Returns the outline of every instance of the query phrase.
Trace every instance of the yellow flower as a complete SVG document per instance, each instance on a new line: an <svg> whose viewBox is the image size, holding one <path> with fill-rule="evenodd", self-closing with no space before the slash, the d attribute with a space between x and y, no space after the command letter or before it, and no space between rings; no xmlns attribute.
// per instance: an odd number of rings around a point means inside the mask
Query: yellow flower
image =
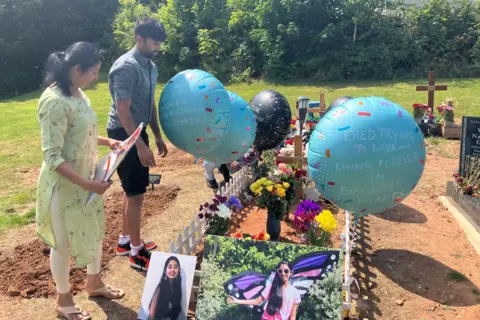
<svg viewBox="0 0 480 320"><path fill-rule="evenodd" d="M263 187L259 187L255 192L257 195L261 195L262 191L263 191Z"/></svg>
<svg viewBox="0 0 480 320"><path fill-rule="evenodd" d="M275 186L277 189L282 188L282 185L280 184L275 184Z"/></svg>
<svg viewBox="0 0 480 320"><path fill-rule="evenodd" d="M269 186L266 187L267 191L272 192L273 188L270 184Z"/></svg>
<svg viewBox="0 0 480 320"><path fill-rule="evenodd" d="M266 241L270 240L270 235L267 233L265 233L264 240Z"/></svg>
<svg viewBox="0 0 480 320"><path fill-rule="evenodd" d="M285 197L286 194L285 189L281 188L279 188L278 187L277 192L280 197Z"/></svg>
<svg viewBox="0 0 480 320"><path fill-rule="evenodd" d="M291 186L290 185L288 182L283 182L283 187L287 189Z"/></svg>
<svg viewBox="0 0 480 320"><path fill-rule="evenodd" d="M335 218L331 212L330 210L323 210L320 214L315 217L315 219L318 223L320 227L320 228L329 233L330 233L337 228L335 227L337 227Z"/></svg>
<svg viewBox="0 0 480 320"><path fill-rule="evenodd" d="M246 237L245 240L252 240L252 238L250 237Z"/></svg>

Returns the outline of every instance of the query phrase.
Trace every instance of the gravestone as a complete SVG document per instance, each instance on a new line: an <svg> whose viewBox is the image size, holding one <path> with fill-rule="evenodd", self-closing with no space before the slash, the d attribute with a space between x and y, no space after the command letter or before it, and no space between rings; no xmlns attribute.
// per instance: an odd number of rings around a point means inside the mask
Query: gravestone
<svg viewBox="0 0 480 320"><path fill-rule="evenodd" d="M462 120L461 146L460 153L460 164L459 173L463 176L465 176L465 163L468 156L480 156L480 117L474 117L464 116Z"/></svg>

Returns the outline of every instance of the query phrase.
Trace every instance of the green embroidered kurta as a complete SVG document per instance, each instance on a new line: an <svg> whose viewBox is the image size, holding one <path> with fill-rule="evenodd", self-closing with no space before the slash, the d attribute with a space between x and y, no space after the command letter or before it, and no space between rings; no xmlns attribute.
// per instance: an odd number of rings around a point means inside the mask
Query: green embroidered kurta
<svg viewBox="0 0 480 320"><path fill-rule="evenodd" d="M36 219L37 234L46 244L54 248L56 244L51 225L50 203L54 189L58 189L59 194L61 215L64 217L65 229L69 239L71 251L76 267L82 267L89 264L94 258L99 242L103 240L105 229L105 221L102 197L97 195L90 204L86 205L89 192L60 175L55 170L64 160L79 174L87 179L91 179L94 173L97 156L97 118L91 107L88 97L81 91L83 98L78 98L65 96L58 87L46 89L40 98L38 105L38 115L41 131L43 161L38 182L37 196Z"/></svg>

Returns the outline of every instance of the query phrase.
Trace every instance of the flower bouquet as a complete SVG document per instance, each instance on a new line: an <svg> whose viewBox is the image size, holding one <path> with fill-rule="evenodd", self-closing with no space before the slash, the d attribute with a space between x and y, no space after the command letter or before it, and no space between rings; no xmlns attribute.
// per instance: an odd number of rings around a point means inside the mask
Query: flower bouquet
<svg viewBox="0 0 480 320"><path fill-rule="evenodd" d="M206 203L200 206L199 211L198 217L201 219L205 219L207 227L206 230L206 234L217 235L225 235L228 230L229 224L230 219L233 211L237 210L241 210L243 207L239 199L234 196L232 196L229 198L219 195L215 195L211 203L206 202Z"/></svg>
<svg viewBox="0 0 480 320"><path fill-rule="evenodd" d="M300 203L295 213L294 223L298 229L300 229L303 234L304 243L305 242L310 245L325 247L332 246L330 235L336 228L336 220L330 210L322 210L320 205L310 200L306 200Z"/></svg>
<svg viewBox="0 0 480 320"><path fill-rule="evenodd" d="M421 119L424 117L426 110L428 107L428 105L424 104L413 104L413 109L414 107L413 114L413 115L415 119Z"/></svg>
<svg viewBox="0 0 480 320"><path fill-rule="evenodd" d="M276 240L280 234L280 228L281 230L280 222L288 212L288 204L285 198L288 190L290 187L289 183L281 181L278 177L273 176L268 178L264 177L256 181L250 186L250 190L257 196L257 205L261 208L265 208L268 210L267 225L267 231L271 236L272 240Z"/></svg>
<svg viewBox="0 0 480 320"><path fill-rule="evenodd" d="M287 191L286 196L286 200L288 204L292 204L296 198L296 194L295 192L297 183L304 183L307 175L307 171L290 164L278 163L277 168L274 173L282 182L286 182L290 187Z"/></svg>

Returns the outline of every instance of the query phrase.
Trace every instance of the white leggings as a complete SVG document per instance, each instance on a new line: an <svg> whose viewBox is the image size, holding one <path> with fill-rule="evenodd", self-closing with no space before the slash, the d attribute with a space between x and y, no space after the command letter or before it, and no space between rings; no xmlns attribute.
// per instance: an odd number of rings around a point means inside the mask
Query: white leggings
<svg viewBox="0 0 480 320"><path fill-rule="evenodd" d="M70 259L71 253L68 236L67 235L63 218L60 211L59 193L55 187L51 200L50 208L51 214L51 224L55 239L56 245L56 249L50 249L50 264L52 275L56 285L57 293L62 294L67 294L70 290L69 278L70 266ZM100 268L102 249L102 243L100 242L94 259L87 267L87 274L92 275L98 274L100 272Z"/></svg>
<svg viewBox="0 0 480 320"><path fill-rule="evenodd" d="M206 177L209 181L215 180L214 171L217 166L215 163L204 160L203 163L203 165Z"/></svg>

